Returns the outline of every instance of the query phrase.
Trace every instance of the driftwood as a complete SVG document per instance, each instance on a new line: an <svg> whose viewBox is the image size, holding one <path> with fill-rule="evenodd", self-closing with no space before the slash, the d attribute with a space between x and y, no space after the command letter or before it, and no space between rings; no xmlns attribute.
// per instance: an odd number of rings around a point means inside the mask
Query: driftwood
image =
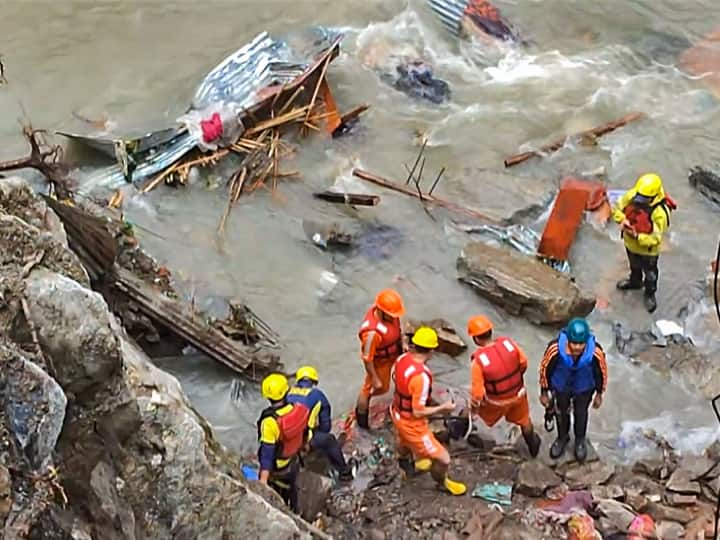
<svg viewBox="0 0 720 540"><path fill-rule="evenodd" d="M518 154L509 157L504 161L505 167L511 167L524 162L533 157L541 157L546 154L552 153L562 148L570 138L591 139L599 137L644 117L645 115L639 112L633 112L623 117L594 128L560 139L550 144L543 146L538 151L531 151Z"/></svg>
<svg viewBox="0 0 720 540"><path fill-rule="evenodd" d="M425 203L432 204L485 222L490 224L501 225L498 221L491 218L473 209L467 208L453 202L444 200L429 194L424 194L418 189L412 190L402 185L360 169L355 169L352 174L356 177L374 184L418 199Z"/></svg>
<svg viewBox="0 0 720 540"><path fill-rule="evenodd" d="M259 353L228 338L221 332L208 325L201 317L197 317L180 301L168 297L123 268L116 268L114 288L137 305L138 310L154 322L158 323L212 358L237 372L243 373L254 380L269 372L278 370L280 363L278 356L270 353Z"/></svg>
<svg viewBox="0 0 720 540"><path fill-rule="evenodd" d="M64 199L71 197L71 188L73 183L69 175L69 168L63 159L63 150L61 146L48 144L45 138L46 132L42 130L36 130L29 126L24 126L23 133L30 145L30 152L29 156L22 158L0 162L0 172L29 168L33 168L41 172L46 178L59 198Z"/></svg>
<svg viewBox="0 0 720 540"><path fill-rule="evenodd" d="M313 193L313 197L323 200L334 203L348 204L362 206L377 206L380 202L380 197L375 195L355 194L337 192L327 191L322 192Z"/></svg>

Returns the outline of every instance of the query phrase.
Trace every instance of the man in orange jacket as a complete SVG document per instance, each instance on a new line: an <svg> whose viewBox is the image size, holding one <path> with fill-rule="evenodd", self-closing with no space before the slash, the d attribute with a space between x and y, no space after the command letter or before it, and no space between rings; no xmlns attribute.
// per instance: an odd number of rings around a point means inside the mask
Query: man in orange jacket
<svg viewBox="0 0 720 540"><path fill-rule="evenodd" d="M493 324L487 317L480 315L469 318L467 331L478 348L471 356L471 371L472 383L471 387L472 411L479 416L489 427L494 425L503 417L509 422L520 426L522 434L531 456L536 457L539 452L541 441L535 430L529 414L529 403L523 377L529 363L526 355L513 339L502 336L493 339Z"/></svg>
<svg viewBox="0 0 720 540"><path fill-rule="evenodd" d="M358 334L361 344L361 356L366 373L363 385L358 396L355 413L358 426L365 429L369 429L369 403L371 397L388 393L390 386L391 370L396 360L404 351L404 346L400 320L405 311L401 296L395 291L391 289L384 289L378 294L373 305L367 312L361 326Z"/></svg>
<svg viewBox="0 0 720 540"><path fill-rule="evenodd" d="M453 495L463 495L466 491L466 485L452 480L447 475L450 462L450 454L435 437L430 429L428 416L452 412L456 406L452 400L439 405L431 405L432 381L432 373L426 364L438 344L438 336L432 328L420 327L412 337L412 351L404 354L397 361L394 372L395 384L395 391L390 412L396 431L399 465L407 474L413 474L416 468L410 457L423 460L432 460L430 471L433 479L447 491Z"/></svg>

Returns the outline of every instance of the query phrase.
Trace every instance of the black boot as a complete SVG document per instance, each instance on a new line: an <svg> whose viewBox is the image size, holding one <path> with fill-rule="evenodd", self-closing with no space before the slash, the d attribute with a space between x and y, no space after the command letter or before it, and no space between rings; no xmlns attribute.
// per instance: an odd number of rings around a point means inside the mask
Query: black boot
<svg viewBox="0 0 720 540"><path fill-rule="evenodd" d="M409 458L398 458L398 464L401 469L404 473L406 478L414 477L416 474L414 462Z"/></svg>
<svg viewBox="0 0 720 540"><path fill-rule="evenodd" d="M617 282L615 287L619 290L634 290L641 289L643 286L642 280L636 280L632 278L628 278L630 279L625 279Z"/></svg>
<svg viewBox="0 0 720 540"><path fill-rule="evenodd" d="M562 438L558 437L553 443L550 449L550 457L553 459L559 459L564 453L569 440L567 436Z"/></svg>
<svg viewBox="0 0 720 540"><path fill-rule="evenodd" d="M538 434L532 431L528 433L523 432L522 434L529 451L530 455L534 458L538 455L540 448L541 444L541 440Z"/></svg>
<svg viewBox="0 0 720 540"><path fill-rule="evenodd" d="M657 303L655 293L646 291L644 298L644 304L646 309L649 313L653 313L657 308Z"/></svg>
<svg viewBox="0 0 720 540"><path fill-rule="evenodd" d="M587 447L585 439L577 439L575 442L575 447L574 451L576 460L582 464L587 458Z"/></svg>
<svg viewBox="0 0 720 540"><path fill-rule="evenodd" d="M355 412L356 420L358 427L363 428L361 429L369 430L369 411L361 411L356 408Z"/></svg>

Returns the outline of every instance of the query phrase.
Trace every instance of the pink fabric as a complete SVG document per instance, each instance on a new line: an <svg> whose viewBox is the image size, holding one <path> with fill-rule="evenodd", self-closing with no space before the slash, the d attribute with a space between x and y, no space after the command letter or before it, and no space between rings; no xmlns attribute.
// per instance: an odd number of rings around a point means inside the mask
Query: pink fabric
<svg viewBox="0 0 720 540"><path fill-rule="evenodd" d="M219 113L214 113L209 120L202 120L200 123L203 135L203 142L209 143L220 137L223 133L223 127L221 118Z"/></svg>

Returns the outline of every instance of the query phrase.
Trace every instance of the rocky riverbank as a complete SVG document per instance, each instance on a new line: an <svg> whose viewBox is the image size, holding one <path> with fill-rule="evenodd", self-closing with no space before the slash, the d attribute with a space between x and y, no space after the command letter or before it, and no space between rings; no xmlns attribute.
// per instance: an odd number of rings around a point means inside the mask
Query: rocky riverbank
<svg viewBox="0 0 720 540"><path fill-rule="evenodd" d="M0 179L0 363L0 403L0 522L4 539L211 539L252 538L283 539L312 537L306 523L285 512L274 493L243 481L238 461L217 442L208 423L192 408L175 378L154 367L117 321L101 295L90 289L88 274L68 246L66 235L57 217L22 179Z"/></svg>

